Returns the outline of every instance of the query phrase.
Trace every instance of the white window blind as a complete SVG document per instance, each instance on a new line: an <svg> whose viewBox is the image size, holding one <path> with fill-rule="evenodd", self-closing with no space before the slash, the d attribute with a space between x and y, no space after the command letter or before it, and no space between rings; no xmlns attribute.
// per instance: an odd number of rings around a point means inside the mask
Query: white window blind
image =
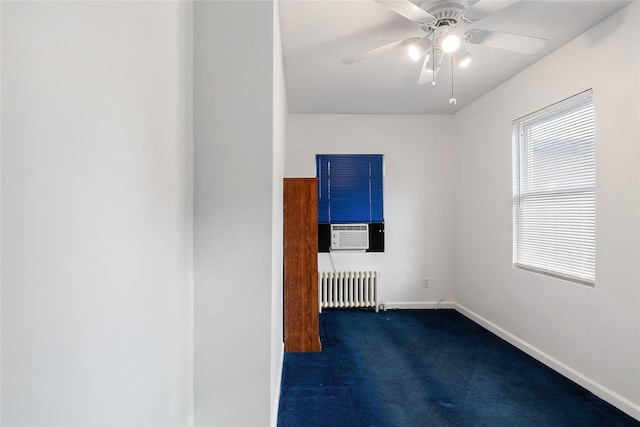
<svg viewBox="0 0 640 427"><path fill-rule="evenodd" d="M513 172L514 266L584 284L595 285L595 160L594 117L592 91L588 90L558 103L519 119L513 121Z"/></svg>

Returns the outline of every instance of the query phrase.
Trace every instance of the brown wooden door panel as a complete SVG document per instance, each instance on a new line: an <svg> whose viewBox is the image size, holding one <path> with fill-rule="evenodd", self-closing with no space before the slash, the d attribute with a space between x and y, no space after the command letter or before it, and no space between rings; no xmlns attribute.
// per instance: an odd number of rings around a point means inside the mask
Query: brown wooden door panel
<svg viewBox="0 0 640 427"><path fill-rule="evenodd" d="M320 351L317 278L317 180L313 178L284 178L284 297L285 351L289 352L310 351Z"/></svg>

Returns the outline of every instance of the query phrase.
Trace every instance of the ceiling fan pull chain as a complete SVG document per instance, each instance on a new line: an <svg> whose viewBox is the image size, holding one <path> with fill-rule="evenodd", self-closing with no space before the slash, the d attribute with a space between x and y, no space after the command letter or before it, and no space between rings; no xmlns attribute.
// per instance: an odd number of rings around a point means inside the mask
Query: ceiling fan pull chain
<svg viewBox="0 0 640 427"><path fill-rule="evenodd" d="M436 85L435 78L435 72L436 54L436 50L435 46L433 50L432 69L432 86L434 86Z"/></svg>
<svg viewBox="0 0 640 427"><path fill-rule="evenodd" d="M454 96L454 54L452 53L450 54L451 58L451 97L449 101L449 104L453 106L454 105L455 105L457 101L455 97Z"/></svg>

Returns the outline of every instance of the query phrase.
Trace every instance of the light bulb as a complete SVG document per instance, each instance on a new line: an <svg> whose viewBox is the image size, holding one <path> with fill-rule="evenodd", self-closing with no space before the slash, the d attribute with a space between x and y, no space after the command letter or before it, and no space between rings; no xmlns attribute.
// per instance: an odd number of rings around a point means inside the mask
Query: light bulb
<svg viewBox="0 0 640 427"><path fill-rule="evenodd" d="M414 43L408 47L408 52L409 56L412 60L416 62L420 59L421 53Z"/></svg>
<svg viewBox="0 0 640 427"><path fill-rule="evenodd" d="M457 101L456 98L452 98L454 97L450 98L449 103L449 104L453 106L454 105L455 105Z"/></svg>
<svg viewBox="0 0 640 427"><path fill-rule="evenodd" d="M442 40L441 45L442 50L447 53L451 53L456 51L460 45L461 41L459 36L455 34L452 34L448 35Z"/></svg>
<svg viewBox="0 0 640 427"><path fill-rule="evenodd" d="M433 45L432 41L427 37L421 38L423 39L418 39L412 43L408 47L408 53L411 59L416 62L426 53L430 51Z"/></svg>

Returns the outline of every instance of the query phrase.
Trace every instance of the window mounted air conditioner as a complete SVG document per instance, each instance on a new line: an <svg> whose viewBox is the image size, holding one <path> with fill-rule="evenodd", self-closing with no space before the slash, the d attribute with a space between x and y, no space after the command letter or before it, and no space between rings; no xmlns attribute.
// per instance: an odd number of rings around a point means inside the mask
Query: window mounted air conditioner
<svg viewBox="0 0 640 427"><path fill-rule="evenodd" d="M331 224L331 250L365 250L369 249L369 237L368 224L345 224L337 225Z"/></svg>

